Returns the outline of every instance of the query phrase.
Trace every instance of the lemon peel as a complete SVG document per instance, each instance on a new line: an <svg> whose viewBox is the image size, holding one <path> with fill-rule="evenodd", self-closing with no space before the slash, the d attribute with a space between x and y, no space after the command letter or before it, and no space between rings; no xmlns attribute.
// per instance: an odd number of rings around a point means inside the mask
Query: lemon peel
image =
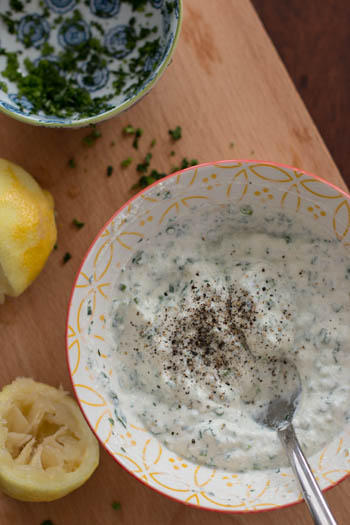
<svg viewBox="0 0 350 525"><path fill-rule="evenodd" d="M0 302L4 301L4 294L16 297L22 293L33 281L41 271L56 241L57 233L54 215L54 203L51 194L41 188L34 178L19 166L4 159L0 159Z"/></svg>

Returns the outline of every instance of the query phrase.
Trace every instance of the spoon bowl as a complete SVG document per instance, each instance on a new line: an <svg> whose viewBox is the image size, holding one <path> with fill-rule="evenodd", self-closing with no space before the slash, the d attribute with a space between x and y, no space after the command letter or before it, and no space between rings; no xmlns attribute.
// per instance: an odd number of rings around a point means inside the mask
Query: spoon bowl
<svg viewBox="0 0 350 525"><path fill-rule="evenodd" d="M299 403L301 392L301 382L298 370L294 363L288 360L284 359L275 363L274 372L275 370L274 380L275 384L272 390L274 396L268 402L264 404L262 409L254 415L254 419L259 423L272 429L282 429L292 421L293 417Z"/></svg>

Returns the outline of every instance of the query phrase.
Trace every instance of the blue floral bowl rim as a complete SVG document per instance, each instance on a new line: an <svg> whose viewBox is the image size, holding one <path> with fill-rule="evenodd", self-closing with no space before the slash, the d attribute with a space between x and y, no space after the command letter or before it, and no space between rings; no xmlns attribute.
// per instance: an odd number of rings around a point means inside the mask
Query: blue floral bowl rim
<svg viewBox="0 0 350 525"><path fill-rule="evenodd" d="M179 15L177 21L176 31L174 35L172 43L166 56L160 66L156 75L135 95L125 102L110 110L96 116L83 118L72 122L48 122L36 120L29 115L22 115L5 108L0 104L0 114L2 113L21 122L37 126L55 128L79 128L100 122L111 118L123 112L140 100L148 93L161 77L170 63L177 45L182 26L183 14L183 0L178 0Z"/></svg>

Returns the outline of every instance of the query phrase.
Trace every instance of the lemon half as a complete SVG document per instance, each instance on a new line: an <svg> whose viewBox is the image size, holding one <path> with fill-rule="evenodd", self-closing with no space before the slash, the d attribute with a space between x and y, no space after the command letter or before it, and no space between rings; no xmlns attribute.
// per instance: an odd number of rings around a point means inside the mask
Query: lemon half
<svg viewBox="0 0 350 525"><path fill-rule="evenodd" d="M64 391L35 381L28 378L17 378L14 382L4 387L0 394L0 489L8 495L23 501L51 501L64 496L80 486L91 476L99 462L99 448L98 443L84 419L76 402Z"/></svg>
<svg viewBox="0 0 350 525"><path fill-rule="evenodd" d="M22 293L37 276L41 270L56 241L57 233L55 222L53 198L49 192L42 190L33 177L20 167L4 159L0 159L0 302L4 301L4 295L17 296Z"/></svg>

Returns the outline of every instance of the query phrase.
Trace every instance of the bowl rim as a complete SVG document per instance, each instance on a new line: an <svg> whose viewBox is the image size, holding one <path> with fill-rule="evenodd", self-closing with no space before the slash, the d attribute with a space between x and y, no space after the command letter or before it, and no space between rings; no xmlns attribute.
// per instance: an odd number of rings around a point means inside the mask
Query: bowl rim
<svg viewBox="0 0 350 525"><path fill-rule="evenodd" d="M74 129L84 127L90 125L95 125L103 121L111 118L123 112L143 98L154 86L162 76L167 68L170 64L179 39L183 20L183 0L178 0L179 14L177 21L176 29L173 40L166 57L161 64L157 73L153 79L144 86L144 88L133 97L117 107L110 110L106 111L99 115L80 119L73 122L44 122L36 120L33 117L20 114L7 109L0 104L0 114L3 113L9 117L24 123L40 127Z"/></svg>
<svg viewBox="0 0 350 525"><path fill-rule="evenodd" d="M85 254L74 278L73 285L70 293L66 318L65 340L66 344L65 354L69 377L74 395L80 409L88 425L102 447L121 468L143 485L161 495L171 500L196 509L225 514L255 514L281 510L297 505L305 501L303 498L286 504L275 507L255 510L242 510L214 508L182 501L172 496L149 484L129 470L119 461L116 455L113 455L93 428L80 401L72 376L69 357L68 326L73 297L79 276L84 265L99 238L108 227L120 213L137 199L162 182L193 170L220 164L233 163L242 163L261 164L268 165L280 168L286 168L310 176L341 193L350 201L350 193L340 188L336 185L310 172L287 164L257 159L249 159L236 158L203 163L177 171L157 181L138 192L125 202L105 223L99 230L97 234L94 238ZM324 492L331 490L347 478L350 477L350 471L330 486L321 490Z"/></svg>

